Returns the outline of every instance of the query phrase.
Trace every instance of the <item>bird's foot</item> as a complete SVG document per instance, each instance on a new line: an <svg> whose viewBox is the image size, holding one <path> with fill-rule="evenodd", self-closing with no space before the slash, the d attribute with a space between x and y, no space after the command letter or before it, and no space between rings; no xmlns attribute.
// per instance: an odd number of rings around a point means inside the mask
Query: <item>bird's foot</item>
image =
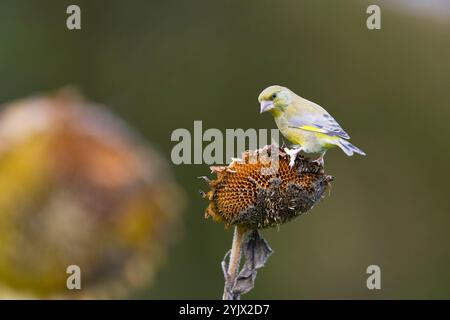
<svg viewBox="0 0 450 320"><path fill-rule="evenodd" d="M312 161L315 163L319 165L320 166L324 167L324 159L323 155L318 158Z"/></svg>
<svg viewBox="0 0 450 320"><path fill-rule="evenodd" d="M301 147L294 149L284 148L284 151L290 156L290 160L289 165L291 169L295 164L295 161L298 154L301 150Z"/></svg>

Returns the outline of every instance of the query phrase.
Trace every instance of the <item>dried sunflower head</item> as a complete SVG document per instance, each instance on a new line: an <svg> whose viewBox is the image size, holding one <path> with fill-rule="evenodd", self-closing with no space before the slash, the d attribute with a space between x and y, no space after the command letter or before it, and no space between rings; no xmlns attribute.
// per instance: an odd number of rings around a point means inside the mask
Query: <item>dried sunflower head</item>
<svg viewBox="0 0 450 320"><path fill-rule="evenodd" d="M52 95L38 96L9 103L0 114L0 297L61 298L109 298L124 297L133 289L148 284L162 260L179 219L183 195L162 158L151 145L145 142L126 124L102 107L86 101L73 90L65 89ZM70 264L81 267L81 290L68 290L66 269Z"/></svg>
<svg viewBox="0 0 450 320"><path fill-rule="evenodd" d="M217 179L209 181L210 191L202 195L210 201L205 213L207 219L210 215L215 221L224 222L227 226L236 225L251 229L258 229L272 227L287 222L311 209L323 196L325 190L329 187L333 177L325 174L323 167L317 163L299 155L293 167L289 167L289 156L281 148L275 147L279 155L271 154L272 146L266 146L265 148L244 152L242 159L234 161L228 166L218 167L211 167L212 172L217 173Z"/></svg>

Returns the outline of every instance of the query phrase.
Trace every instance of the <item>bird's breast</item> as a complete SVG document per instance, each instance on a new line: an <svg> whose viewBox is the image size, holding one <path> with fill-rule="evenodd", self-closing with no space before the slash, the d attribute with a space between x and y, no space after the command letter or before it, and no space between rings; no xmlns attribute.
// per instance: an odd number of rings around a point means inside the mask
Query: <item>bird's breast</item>
<svg viewBox="0 0 450 320"><path fill-rule="evenodd" d="M304 145L307 139L308 134L302 130L290 128L283 128L285 129L280 129L281 132L284 137L294 144L300 145Z"/></svg>

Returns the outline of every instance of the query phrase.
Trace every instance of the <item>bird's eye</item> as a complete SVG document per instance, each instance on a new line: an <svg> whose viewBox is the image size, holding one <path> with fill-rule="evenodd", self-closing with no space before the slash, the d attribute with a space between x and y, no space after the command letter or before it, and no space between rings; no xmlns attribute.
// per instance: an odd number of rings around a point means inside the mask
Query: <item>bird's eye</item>
<svg viewBox="0 0 450 320"><path fill-rule="evenodd" d="M271 97L273 101L277 96L276 92L275 95L274 93Z"/></svg>

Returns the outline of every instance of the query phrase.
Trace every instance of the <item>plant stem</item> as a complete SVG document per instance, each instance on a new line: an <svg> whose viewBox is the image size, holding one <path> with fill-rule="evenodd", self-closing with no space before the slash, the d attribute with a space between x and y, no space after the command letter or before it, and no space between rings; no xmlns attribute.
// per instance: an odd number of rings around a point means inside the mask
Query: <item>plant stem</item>
<svg viewBox="0 0 450 320"><path fill-rule="evenodd" d="M235 282L238 274L239 268L242 252L242 245L245 237L246 231L243 227L236 226L234 232L232 247L230 252L229 263L227 273L228 278L225 284L224 292L223 296L223 300L229 300L234 298L230 296L230 289L233 288Z"/></svg>

